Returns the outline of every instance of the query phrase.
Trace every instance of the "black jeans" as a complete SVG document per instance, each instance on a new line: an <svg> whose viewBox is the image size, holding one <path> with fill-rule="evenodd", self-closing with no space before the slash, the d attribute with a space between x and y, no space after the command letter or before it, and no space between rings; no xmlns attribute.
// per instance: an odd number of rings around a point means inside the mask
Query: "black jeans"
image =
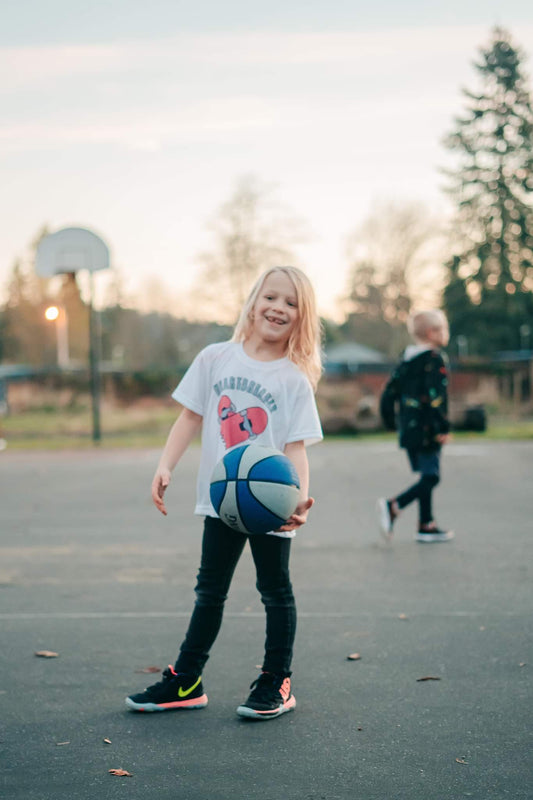
<svg viewBox="0 0 533 800"><path fill-rule="evenodd" d="M440 450L423 451L419 450L406 450L412 470L421 473L420 480L395 498L400 510L415 500L419 501L419 524L423 525L433 521L432 500L432 492L440 480Z"/></svg>
<svg viewBox="0 0 533 800"><path fill-rule="evenodd" d="M176 671L196 675L201 674L221 625L225 602L234 572L247 540L249 540L257 576L257 587L266 611L266 637L263 670L283 675L290 675L294 639L296 630L296 608L290 580L289 565L291 539L270 535L246 535L231 529L218 519L206 516L204 527L201 561L196 588L196 601L187 633L175 666Z"/></svg>

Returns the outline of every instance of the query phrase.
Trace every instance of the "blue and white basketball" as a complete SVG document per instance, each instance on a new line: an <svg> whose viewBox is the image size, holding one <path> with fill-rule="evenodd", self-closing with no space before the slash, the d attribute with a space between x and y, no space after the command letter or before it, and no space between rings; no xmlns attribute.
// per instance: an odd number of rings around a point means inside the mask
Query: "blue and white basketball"
<svg viewBox="0 0 533 800"><path fill-rule="evenodd" d="M281 452L275 449L255 444L248 444L231 449L217 464L212 475L210 487L210 497L214 508L222 521L235 530L250 534L260 534L277 529L284 524L294 512L299 500L300 491L298 474L292 462Z"/></svg>

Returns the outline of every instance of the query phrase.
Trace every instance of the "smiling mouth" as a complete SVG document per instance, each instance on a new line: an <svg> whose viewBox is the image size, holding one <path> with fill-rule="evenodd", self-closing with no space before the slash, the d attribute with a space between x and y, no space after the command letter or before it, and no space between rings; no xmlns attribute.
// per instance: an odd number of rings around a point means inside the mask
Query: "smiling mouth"
<svg viewBox="0 0 533 800"><path fill-rule="evenodd" d="M269 316L266 316L267 321L274 324L280 325L284 325L285 321L278 318L273 317Z"/></svg>

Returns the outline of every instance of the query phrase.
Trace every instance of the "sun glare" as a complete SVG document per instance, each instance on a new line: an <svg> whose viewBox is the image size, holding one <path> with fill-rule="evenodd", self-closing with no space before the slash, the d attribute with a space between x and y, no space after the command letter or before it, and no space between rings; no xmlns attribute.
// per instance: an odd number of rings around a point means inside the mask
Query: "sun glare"
<svg viewBox="0 0 533 800"><path fill-rule="evenodd" d="M51 321L56 320L59 316L59 309L55 306L51 306L46 309L45 314L46 319Z"/></svg>

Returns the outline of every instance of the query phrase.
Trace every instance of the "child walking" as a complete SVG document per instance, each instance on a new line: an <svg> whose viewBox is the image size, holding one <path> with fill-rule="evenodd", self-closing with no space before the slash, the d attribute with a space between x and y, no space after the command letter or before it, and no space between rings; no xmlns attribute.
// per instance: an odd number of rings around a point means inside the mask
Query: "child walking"
<svg viewBox="0 0 533 800"><path fill-rule="evenodd" d="M416 540L420 542L441 542L453 538L453 532L440 529L433 517L432 494L440 479L440 458L441 448L449 439L450 425L447 416L447 368L439 348L445 347L449 340L449 330L445 315L439 310L420 311L410 318L408 326L416 344L407 347L402 360L395 369L382 394L380 409L385 426L390 430L395 430L398 421L400 447L405 448L413 472L420 473L420 480L398 495L389 499L379 498L377 509L381 532L389 541L392 537L393 526L402 509L416 500L419 507L419 522Z"/></svg>
<svg viewBox="0 0 533 800"><path fill-rule="evenodd" d="M274 718L293 709L296 703L291 687L291 664L296 626L296 610L289 570L291 539L305 522L314 500L308 496L309 470L305 446L323 439L314 394L321 371L320 350L320 327L313 288L304 273L293 267L276 267L265 272L254 286L242 310L231 341L210 345L200 352L172 395L184 408L170 432L152 483L152 500L165 516L164 494L170 482L171 473L195 435L202 429L202 444L195 513L205 516L201 558L195 591L197 600L175 665L165 670L161 681L126 699L127 706L134 711L160 711L206 707L208 700L202 684L202 672L221 625L224 605L235 568L248 540L255 565L258 589L266 612L265 654L261 674L252 684L248 699L236 709L239 716L263 720ZM251 441L282 450L293 463L300 478L300 501L294 513L280 529L263 535L247 535L226 526L217 516L208 496L212 469L229 448Z"/></svg>

